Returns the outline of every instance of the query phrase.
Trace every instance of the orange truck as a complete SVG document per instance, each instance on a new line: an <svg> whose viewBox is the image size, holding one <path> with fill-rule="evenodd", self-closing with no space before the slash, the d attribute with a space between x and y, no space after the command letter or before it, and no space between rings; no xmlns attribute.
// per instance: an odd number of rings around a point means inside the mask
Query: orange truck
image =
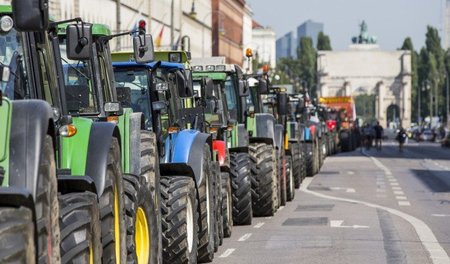
<svg viewBox="0 0 450 264"><path fill-rule="evenodd" d="M357 147L358 143L358 138L359 132L356 125L356 115L355 104L353 98L349 96L342 96L338 97L321 97L319 100L320 104L324 106L328 109L328 113L327 126L331 133L332 132L336 131L338 138L338 144L342 151L352 151Z"/></svg>

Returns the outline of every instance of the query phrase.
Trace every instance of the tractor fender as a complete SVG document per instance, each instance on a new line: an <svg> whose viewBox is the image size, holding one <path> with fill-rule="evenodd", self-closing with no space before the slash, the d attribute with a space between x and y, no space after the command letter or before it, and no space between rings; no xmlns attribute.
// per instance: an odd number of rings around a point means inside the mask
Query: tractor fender
<svg viewBox="0 0 450 264"><path fill-rule="evenodd" d="M53 118L53 113L51 107L47 102L39 100L28 100L24 101L12 101L12 110L11 131L15 131L10 135L10 147L9 154L10 158L9 171L9 175L15 175L9 178L9 186L24 188L31 194L33 198L36 198L40 155L46 135L52 136L53 142L56 147Z"/></svg>
<svg viewBox="0 0 450 264"><path fill-rule="evenodd" d="M140 133L143 128L144 124L144 118L142 113L131 113L129 120L129 147L129 163L130 161L129 168L129 173L135 175L140 175L140 163L141 153L140 149L141 137L141 133Z"/></svg>
<svg viewBox="0 0 450 264"><path fill-rule="evenodd" d="M279 124L276 124L275 127L275 146L280 150L284 148L284 142L283 138L284 133L284 129L283 125Z"/></svg>
<svg viewBox="0 0 450 264"><path fill-rule="evenodd" d="M97 194L97 191L95 183L93 179L89 176L84 176L62 175L58 175L58 192L62 194L82 192L88 191Z"/></svg>
<svg viewBox="0 0 450 264"><path fill-rule="evenodd" d="M249 143L249 135L247 130L244 124L237 124L237 147L248 147Z"/></svg>
<svg viewBox="0 0 450 264"><path fill-rule="evenodd" d="M275 141L275 119L273 115L265 113L257 113L256 115L255 113L256 123L256 135L252 135L259 138L269 138Z"/></svg>
<svg viewBox="0 0 450 264"><path fill-rule="evenodd" d="M108 161L108 155L113 137L117 138L120 145L120 133L116 125L112 123L106 122L94 122L92 125L90 134L86 165L86 171L85 175L90 176L93 180L95 184L98 196L100 197L103 193L105 185L107 163Z"/></svg>
<svg viewBox="0 0 450 264"><path fill-rule="evenodd" d="M211 135L194 130L187 129L181 131L177 134L175 139L172 143L172 156L171 163L185 163L189 165L192 169L194 173L196 181L197 187L201 185L203 181L204 177L202 168L203 166L203 154L204 145L207 144L212 149L212 142ZM211 150L211 161L213 154Z"/></svg>

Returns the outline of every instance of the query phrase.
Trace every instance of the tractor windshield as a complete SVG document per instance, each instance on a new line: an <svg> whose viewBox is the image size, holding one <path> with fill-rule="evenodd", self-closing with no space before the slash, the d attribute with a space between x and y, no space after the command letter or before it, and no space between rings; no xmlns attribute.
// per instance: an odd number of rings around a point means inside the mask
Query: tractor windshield
<svg viewBox="0 0 450 264"><path fill-rule="evenodd" d="M116 84L116 88L118 99L121 103L124 108L132 108L134 112L141 112L144 114L146 122L146 128L150 129L151 125L152 115L150 106L149 87L150 83L149 76L149 71L144 68L137 68L133 69L125 68L115 68L114 72Z"/></svg>
<svg viewBox="0 0 450 264"><path fill-rule="evenodd" d="M60 37L60 44L61 58L63 67L65 87L65 91L68 111L71 114L91 114L99 112L97 98L95 95L95 91L94 87L92 69L90 61L76 61L68 59L66 53L66 41L65 37Z"/></svg>
<svg viewBox="0 0 450 264"><path fill-rule="evenodd" d="M9 67L10 71L10 76L8 81L0 82L0 87L4 95L9 98L14 100L30 98L30 89L28 79L28 73L25 60L28 56L24 56L23 41L23 34L19 33L13 28L8 31L0 31L0 64L5 67Z"/></svg>

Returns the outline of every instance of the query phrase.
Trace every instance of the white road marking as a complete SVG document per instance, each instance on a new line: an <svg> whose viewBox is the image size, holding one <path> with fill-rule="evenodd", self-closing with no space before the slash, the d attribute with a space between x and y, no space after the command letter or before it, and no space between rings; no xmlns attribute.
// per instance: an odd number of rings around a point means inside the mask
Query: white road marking
<svg viewBox="0 0 450 264"><path fill-rule="evenodd" d="M442 247L432 231L429 226L425 224L422 220L398 210L391 208L383 206L354 199L350 199L327 195L308 190L307 187L311 183L312 179L307 177L300 188L300 190L304 192L321 198L339 201L361 204L372 208L376 208L384 210L392 214L400 217L407 221L412 225L416 232L421 242L425 249L429 252L432 263L439 264L450 263L450 258Z"/></svg>
<svg viewBox="0 0 450 264"><path fill-rule="evenodd" d="M402 190L402 188L398 186L395 186L391 188L394 190Z"/></svg>
<svg viewBox="0 0 450 264"><path fill-rule="evenodd" d="M397 186L400 184L397 182L390 182L390 185L393 186Z"/></svg>
<svg viewBox="0 0 450 264"><path fill-rule="evenodd" d="M346 192L349 193L355 193L356 192L355 189L351 188L347 188Z"/></svg>
<svg viewBox="0 0 450 264"><path fill-rule="evenodd" d="M348 171L346 172L350 175L353 175L356 174L352 171Z"/></svg>
<svg viewBox="0 0 450 264"><path fill-rule="evenodd" d="M386 189L382 189L378 188L380 189L376 189L376 192L386 192Z"/></svg>
<svg viewBox="0 0 450 264"><path fill-rule="evenodd" d="M261 222L253 226L255 228L260 228L266 223L263 222Z"/></svg>
<svg viewBox="0 0 450 264"><path fill-rule="evenodd" d="M404 195L404 192L402 191L394 191L392 192L396 195Z"/></svg>
<svg viewBox="0 0 450 264"><path fill-rule="evenodd" d="M220 258L225 258L231 255L235 250L234 248L230 248L228 249L223 253L218 257Z"/></svg>
<svg viewBox="0 0 450 264"><path fill-rule="evenodd" d="M383 194L377 194L376 197L379 198L386 198L387 196Z"/></svg>
<svg viewBox="0 0 450 264"><path fill-rule="evenodd" d="M273 217L271 216L267 217L264 218L266 219L271 219Z"/></svg>
<svg viewBox="0 0 450 264"><path fill-rule="evenodd" d="M252 233L247 233L245 234L238 239L239 242L242 242L246 240L252 236Z"/></svg>
<svg viewBox="0 0 450 264"><path fill-rule="evenodd" d="M394 178L389 178L388 181L391 182L396 182L398 181Z"/></svg>
<svg viewBox="0 0 450 264"><path fill-rule="evenodd" d="M432 214L432 216L437 217L450 217L450 215L448 214Z"/></svg>
<svg viewBox="0 0 450 264"><path fill-rule="evenodd" d="M342 188L340 187L330 187L331 190L339 190Z"/></svg>
<svg viewBox="0 0 450 264"><path fill-rule="evenodd" d="M398 205L401 206L411 206L410 202L408 201L398 201Z"/></svg>
<svg viewBox="0 0 450 264"><path fill-rule="evenodd" d="M330 227L337 228L346 228L361 229L365 229L370 227L368 226L358 225L346 226L342 225L344 221L342 220L330 220Z"/></svg>
<svg viewBox="0 0 450 264"><path fill-rule="evenodd" d="M284 206L280 206L278 209L278 211L280 211L284 209Z"/></svg>
<svg viewBox="0 0 450 264"><path fill-rule="evenodd" d="M399 200L407 200L407 197L405 196L396 196L396 199Z"/></svg>

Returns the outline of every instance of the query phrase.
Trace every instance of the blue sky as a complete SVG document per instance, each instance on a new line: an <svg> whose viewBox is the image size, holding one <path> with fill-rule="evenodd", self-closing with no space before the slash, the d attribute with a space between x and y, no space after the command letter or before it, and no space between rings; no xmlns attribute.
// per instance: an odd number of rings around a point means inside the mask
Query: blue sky
<svg viewBox="0 0 450 264"><path fill-rule="evenodd" d="M264 26L271 26L279 37L290 31L296 32L296 27L308 19L324 23L324 30L331 38L333 50L345 50L351 41L351 37L359 33L358 24L363 20L367 21L369 34L377 36L381 49L392 50L400 47L404 39L408 36L412 38L415 49L420 49L424 44L427 24L438 28L442 40L443 19L441 7L445 5L443 0L275 0L247 0L254 12L254 19Z"/></svg>

